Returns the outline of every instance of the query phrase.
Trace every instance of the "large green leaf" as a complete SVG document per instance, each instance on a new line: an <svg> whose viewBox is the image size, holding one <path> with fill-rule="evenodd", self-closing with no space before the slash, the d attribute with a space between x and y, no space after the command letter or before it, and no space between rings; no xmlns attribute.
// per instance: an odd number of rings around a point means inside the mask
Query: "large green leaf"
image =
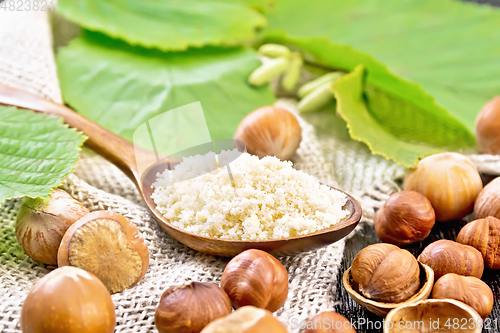
<svg viewBox="0 0 500 333"><path fill-rule="evenodd" d="M265 1L245 0L145 0L138 1L129 0L58 0L58 12L70 20L89 30L102 32L110 36L122 39L133 45L139 45L150 48L157 48L163 50L184 50L190 47L201 47L205 45L234 45L253 40L256 36L256 29L263 27L266 23L265 17L253 8L257 6L262 7Z"/></svg>
<svg viewBox="0 0 500 333"><path fill-rule="evenodd" d="M474 137L466 127L442 107L436 104L433 98L418 85L403 79L390 72L387 67L370 56L354 49L350 46L334 44L323 38L291 38L283 32L270 32L266 35L268 40L280 43L288 43L304 52L305 57L308 62L324 68L351 71L361 64L365 66L367 73L365 82L369 83L366 89L365 94L370 104L370 121L362 117L356 119L360 124L351 124L354 119L346 119L350 127L357 126L368 128L375 122L395 139L420 143L427 147L430 145L434 148L426 151L435 152L437 148L454 150L475 146ZM379 153L400 163L410 166L416 161L413 157L422 155L422 151L406 152L412 156L411 159L401 154L391 156L385 152L389 147L382 140L377 140L375 136L366 136L362 141L368 144L374 153ZM402 149L409 146L403 144ZM403 158L398 160L398 156Z"/></svg>
<svg viewBox="0 0 500 333"><path fill-rule="evenodd" d="M126 139L136 142L146 142L149 138L146 130L137 134L144 137L134 137L134 131L147 121L167 111L195 102L201 102L211 139L232 139L237 126L245 115L259 107L273 103L275 98L268 86L256 88L249 85L246 80L250 74L260 63L252 49L244 48L223 49L217 48L194 49L180 53L166 53L129 46L118 41L114 41L103 36L90 33L74 41L68 46L59 50L57 57L58 72L64 100L83 115ZM172 124L155 124L166 129L172 127ZM155 142L161 147L161 142Z"/></svg>
<svg viewBox="0 0 500 333"><path fill-rule="evenodd" d="M474 117L485 102L500 93L500 81L497 76L500 71L500 10L489 6L450 0L349 0L318 0L311 2L300 0L276 0L267 16L270 22L269 29L275 31L284 29L291 37L323 37L334 43L349 45L372 56L385 64L396 74L406 79L419 84L436 99L437 103L446 109L474 133ZM367 68L370 76L372 74L371 68Z"/></svg>
<svg viewBox="0 0 500 333"><path fill-rule="evenodd" d="M417 116L413 118L416 129L426 131L422 133L402 133L397 126L387 127L387 120L380 119L393 115L397 118L408 117L414 112L411 105L395 98L383 91L369 86L365 87L364 77L365 71L363 65L359 65L354 71L344 76L332 85L337 102L337 109L341 116L346 120L351 138L366 143L372 152L383 156L409 167L414 166L420 157L447 150L446 132L440 135L441 141L437 141L433 138L436 133L444 132L437 124L433 124L434 120L430 118L425 121ZM424 138L429 135L429 140L414 141L415 137Z"/></svg>
<svg viewBox="0 0 500 333"><path fill-rule="evenodd" d="M26 196L31 197L41 197L47 201L51 188L60 185L61 179L71 173L78 158L79 148L86 138L74 129L69 129L59 117L45 115L26 110L10 107L0 106L0 203L7 199Z"/></svg>

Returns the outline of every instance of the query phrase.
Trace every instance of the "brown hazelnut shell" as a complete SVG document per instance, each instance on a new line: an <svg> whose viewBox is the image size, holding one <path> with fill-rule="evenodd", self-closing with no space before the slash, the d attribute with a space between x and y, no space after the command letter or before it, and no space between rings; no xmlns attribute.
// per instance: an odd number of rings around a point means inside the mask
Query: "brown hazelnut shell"
<svg viewBox="0 0 500 333"><path fill-rule="evenodd" d="M491 269L500 269L500 220L491 216L483 219L479 219L471 222L464 226L460 231L457 237L457 242L462 244L471 246L480 252L487 267Z"/></svg>
<svg viewBox="0 0 500 333"><path fill-rule="evenodd" d="M437 280L433 288L431 297L437 299L454 299L462 302L468 305L478 312L478 313L482 318L486 318L491 313L494 301L493 292L485 282L475 277L467 277L451 273L443 276Z"/></svg>
<svg viewBox="0 0 500 333"><path fill-rule="evenodd" d="M115 328L115 308L108 290L96 276L81 269L73 267L62 267L51 272L38 280L30 291L22 306L20 322L22 332L79 333L113 333Z"/></svg>
<svg viewBox="0 0 500 333"><path fill-rule="evenodd" d="M201 333L288 333L288 332L285 326L267 310L250 306L245 306L238 309L229 315L214 321L204 328Z"/></svg>
<svg viewBox="0 0 500 333"><path fill-rule="evenodd" d="M487 154L500 155L500 96L498 96L489 101L480 111L476 118L476 122L477 144L480 152Z"/></svg>
<svg viewBox="0 0 500 333"><path fill-rule="evenodd" d="M354 325L346 318L340 314L336 312L332 311L326 311L318 314L311 319L306 322L306 329L301 333L357 333L353 327ZM307 327L309 323L309 329Z"/></svg>
<svg viewBox="0 0 500 333"><path fill-rule="evenodd" d="M384 333L411 333L424 332L473 333L479 333L482 331L481 326L481 318L476 311L469 306L459 301L450 299L429 299L418 302L403 305L390 311L385 319ZM420 328L401 329L399 327L400 322L420 325ZM454 318L459 320L459 328L450 328L449 324L453 322ZM463 323L467 323L467 326L462 326Z"/></svg>
<svg viewBox="0 0 500 333"><path fill-rule="evenodd" d="M149 251L137 227L122 215L109 211L96 211L87 215L72 225L65 234L58 251L58 266L77 266L94 274L107 286L111 293L119 292L139 282L145 275L149 266Z"/></svg>
<svg viewBox="0 0 500 333"><path fill-rule="evenodd" d="M228 295L235 309L248 305L266 309L273 312L279 309L284 303L288 295L288 274L286 269L279 260L266 252L261 250L251 249L243 252L233 258L227 265L221 277L221 287Z"/></svg>
<svg viewBox="0 0 500 333"><path fill-rule="evenodd" d="M391 244L381 243L368 246L359 252L354 259L351 268L351 272L353 279L359 286L359 290L366 298L381 302L390 303L397 303L402 302L412 297L420 288L420 268L418 263L414 256L409 252Z"/></svg>
<svg viewBox="0 0 500 333"><path fill-rule="evenodd" d="M239 125L233 138L245 143L248 153L256 155L260 158L267 156L275 156L282 160L288 160L294 155L300 144L301 140L301 127L296 117L289 111L281 107L275 106L266 106L253 111L244 118Z"/></svg>
<svg viewBox="0 0 500 333"><path fill-rule="evenodd" d="M424 158L420 161L415 169L409 172L405 178L403 186L405 190L417 191L427 197L431 203L435 211L436 221L447 221L459 219L470 213L473 208L475 200L483 187L480 175L473 163L465 156L457 153L449 152L431 155Z"/></svg>
<svg viewBox="0 0 500 333"><path fill-rule="evenodd" d="M474 217L477 219L485 218L489 216L500 218L500 177L497 177L484 187L477 197L474 207Z"/></svg>
<svg viewBox="0 0 500 333"><path fill-rule="evenodd" d="M428 245L422 252L418 258L418 261L429 266L434 270L434 275L436 280L442 276L449 273L454 273L459 275L470 276L481 278L484 270L484 263L480 252L473 247L449 240L442 239Z"/></svg>
<svg viewBox="0 0 500 333"><path fill-rule="evenodd" d="M198 333L207 325L214 320L227 315L231 313L231 303L226 293L217 285L213 283L189 282L183 285L170 287L163 293L157 307L155 315L155 325L160 333Z"/></svg>
<svg viewBox="0 0 500 333"><path fill-rule="evenodd" d="M18 213L16 225L16 238L26 254L33 259L45 264L53 265L57 265L57 252L64 234L70 226L85 215L89 214L89 210L63 190L59 189L53 189L49 200L46 204L42 201L34 199L26 199L20 209Z"/></svg>
<svg viewBox="0 0 500 333"><path fill-rule="evenodd" d="M413 191L400 191L391 195L380 209L376 213L374 219L374 226L377 234L381 241L401 246L421 241L425 239L430 233L435 222L435 212L429 200L423 194Z"/></svg>

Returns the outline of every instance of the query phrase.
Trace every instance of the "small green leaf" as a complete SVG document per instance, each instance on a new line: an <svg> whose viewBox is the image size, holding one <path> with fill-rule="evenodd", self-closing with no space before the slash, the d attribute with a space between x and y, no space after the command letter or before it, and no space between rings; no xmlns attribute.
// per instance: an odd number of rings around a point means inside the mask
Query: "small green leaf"
<svg viewBox="0 0 500 333"><path fill-rule="evenodd" d="M413 106L382 91L369 86L364 87L365 68L361 64L352 71L331 85L337 100L337 109L341 116L347 122L350 134L353 139L366 143L372 152L383 156L408 167L414 166L421 157L439 152L448 150L453 148L447 146L448 142L456 142L456 138L450 138L457 133L447 133L446 128L442 128L437 124L433 124L434 119L425 119L418 116ZM414 121L414 132L409 132L397 126L399 121L406 123L410 121ZM395 120L391 122L392 126L385 126L390 122L386 120L392 116ZM381 121L385 116L387 119Z"/></svg>
<svg viewBox="0 0 500 333"><path fill-rule="evenodd" d="M262 9L265 5L265 1L231 0L143 0L139 1L105 0L59 0L57 9L59 13L74 22L89 30L102 32L112 37L122 39L133 45L139 45L149 48L157 48L161 50L185 50L189 47L202 47L206 45L235 45L254 40L256 36L256 30L266 25L266 18L254 8Z"/></svg>
<svg viewBox="0 0 500 333"><path fill-rule="evenodd" d="M80 147L85 140L85 136L63 124L60 118L37 113L27 110L10 107L0 106L0 203L8 199L27 196L33 198L38 197L48 200L51 188L60 185L62 178L71 173L78 158Z"/></svg>
<svg viewBox="0 0 500 333"><path fill-rule="evenodd" d="M114 41L101 35L84 33L83 37L75 40L60 50L57 56L58 73L64 100L81 114L130 141L137 142L146 142L150 139L147 132L142 133L143 137L134 137L134 131L147 121L170 110L192 103L201 102L211 139L230 139L244 116L261 106L274 104L275 98L268 85L258 88L250 86L247 82L250 73L261 64L253 50L249 48L215 48L191 49L185 52L165 53L155 50L149 50ZM162 151L162 142L156 142L158 150ZM170 124L155 124L167 128Z"/></svg>

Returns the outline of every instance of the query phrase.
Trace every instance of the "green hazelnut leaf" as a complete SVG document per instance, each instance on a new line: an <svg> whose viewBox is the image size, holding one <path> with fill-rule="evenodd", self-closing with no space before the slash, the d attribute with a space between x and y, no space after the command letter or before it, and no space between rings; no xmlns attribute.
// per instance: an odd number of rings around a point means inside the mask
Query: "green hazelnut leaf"
<svg viewBox="0 0 500 333"><path fill-rule="evenodd" d="M446 136L452 136L452 133L447 133L446 128L431 125L434 120L429 120L429 123L420 124L417 116L411 116L415 114L414 106L383 91L366 84L366 71L363 65L359 65L350 73L342 77L331 85L337 102L337 109L342 118L346 121L351 138L366 143L371 152L385 157L408 167L414 166L420 158L432 154L452 149L445 146L449 142ZM396 118L406 117L414 120L415 128L425 132L405 133L400 133L399 128L385 126L388 120L380 121L384 117L390 117L392 114ZM421 139L416 142L416 138Z"/></svg>
<svg viewBox="0 0 500 333"><path fill-rule="evenodd" d="M64 124L61 118L12 107L0 106L0 203L8 199L27 196L34 198L39 197L48 200L51 189L61 184L61 180L72 172L78 158L80 148L86 138L80 133Z"/></svg>
<svg viewBox="0 0 500 333"><path fill-rule="evenodd" d="M67 47L61 48L56 57L61 89L65 102L84 116L96 122L118 135L147 149L151 148L141 143L150 142L149 133L145 131L135 131L144 123L171 110L200 101L211 139L232 139L238 125L247 114L260 107L273 104L276 100L268 84L259 88L248 85L248 77L261 63L253 49L241 47L235 48L224 48L206 47L202 49L191 49L185 52L172 52L168 53L136 47L132 47L120 41L112 40L100 34L85 32L82 37L71 42ZM156 145L158 151L167 153L168 142L157 140ZM172 123L158 123L153 125L166 130L172 129ZM188 136L197 135L196 131L191 131Z"/></svg>
<svg viewBox="0 0 500 333"><path fill-rule="evenodd" d="M272 32L285 31L292 38L323 38L333 44L349 46L383 64L398 77L421 86L424 91L433 96L437 105L445 109L473 133L475 129L475 118L481 107L490 99L500 94L500 82L498 78L500 71L500 8L465 1L447 0L349 0L319 0L312 2L300 0L276 0L266 13L269 23L268 30ZM368 80L383 73L363 62L358 62L364 64L368 72ZM421 99L418 95L412 95L413 103L428 103L426 98ZM378 87L394 92L391 85L382 87L379 83ZM433 113L438 109L434 107L427 110ZM300 12L300 19L290 19L298 14ZM343 54L337 55L330 55L339 59ZM354 69L350 63L348 70ZM346 54L343 61L348 61ZM342 63L337 64L343 68Z"/></svg>
<svg viewBox="0 0 500 333"><path fill-rule="evenodd" d="M206 45L237 45L254 40L256 36L256 30L266 25L267 21L263 15L255 9L263 9L265 5L265 0L143 0L139 1L103 0L59 0L57 8L59 13L88 30L102 32L112 37L121 39L132 45L139 45L149 48L156 48L164 51L171 50L185 50L189 47L202 47Z"/></svg>

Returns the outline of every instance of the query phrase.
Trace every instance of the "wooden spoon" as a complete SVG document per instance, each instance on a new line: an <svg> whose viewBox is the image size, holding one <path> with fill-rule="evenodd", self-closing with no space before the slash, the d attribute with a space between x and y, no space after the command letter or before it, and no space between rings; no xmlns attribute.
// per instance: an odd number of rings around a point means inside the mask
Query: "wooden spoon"
<svg viewBox="0 0 500 333"><path fill-rule="evenodd" d="M54 103L27 92L0 84L0 104L9 105L60 116L70 126L84 133L88 138L85 145L104 157L121 169L136 185L141 195L157 222L167 233L180 242L198 251L210 254L231 257L245 250L253 248L267 251L277 255L287 255L316 249L333 243L343 238L355 228L361 217L361 206L354 198L347 194L347 202L343 208L351 213L335 226L307 235L283 239L262 241L247 241L229 240L206 237L187 232L174 226L156 209L156 205L151 196L153 189L150 185L156 177L157 172L163 172L167 167L167 159L158 160L154 153L133 145L128 141L114 134L95 123L87 119L65 106ZM141 176L139 170L146 170Z"/></svg>

